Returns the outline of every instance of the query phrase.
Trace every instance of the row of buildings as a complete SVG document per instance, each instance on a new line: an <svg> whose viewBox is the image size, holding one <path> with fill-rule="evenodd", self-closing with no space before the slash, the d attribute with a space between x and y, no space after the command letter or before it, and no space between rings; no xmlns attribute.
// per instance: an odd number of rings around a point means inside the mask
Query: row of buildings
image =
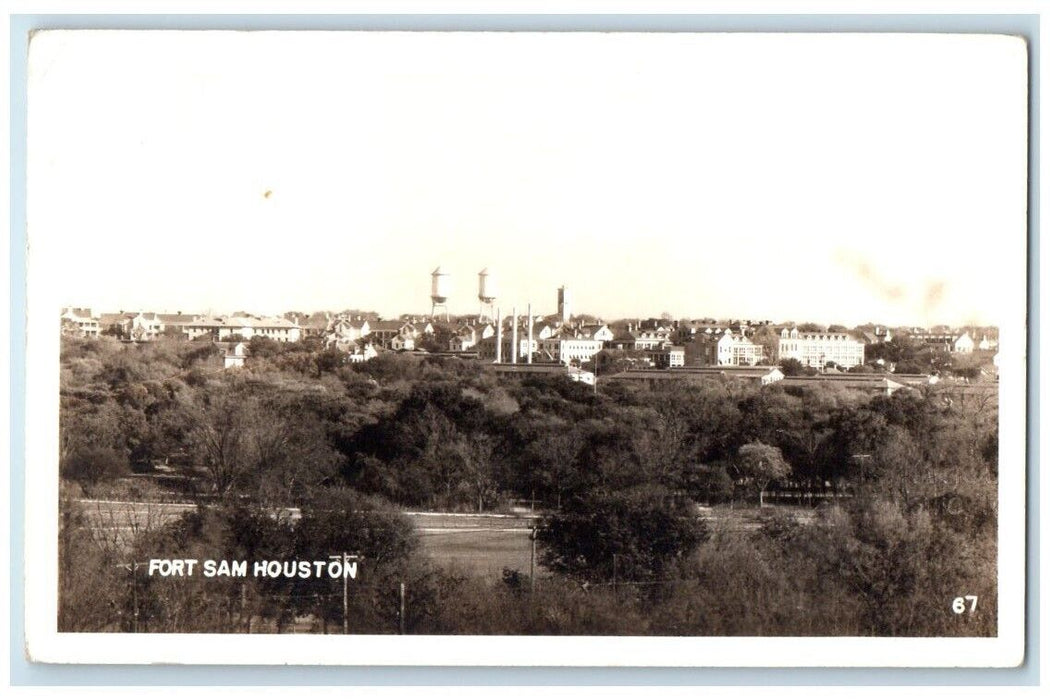
<svg viewBox="0 0 1050 700"><path fill-rule="evenodd" d="M205 338L220 341L226 341L237 336L246 340L256 337L265 337L280 342L297 342L304 337L300 325L284 317L250 315L243 312L227 316L213 316L181 313L169 314L149 312L131 312L103 313L94 317L90 309L76 308L66 308L61 312L62 333L84 337L98 337L103 334L110 334L123 339L138 342L154 341L163 337L190 340Z"/></svg>
<svg viewBox="0 0 1050 700"><path fill-rule="evenodd" d="M165 337L193 340L235 341L263 337L279 342L296 342L312 336L321 339L325 346L347 353L352 361L364 361L384 351L410 351L418 348L423 338L441 331L448 353L476 353L480 359L491 362L580 364L588 361L603 350L626 357L642 366L669 368L691 366L746 367L770 364L792 358L809 367L823 369L831 363L845 370L865 362L865 345L890 341L894 337L887 328L851 332L805 331L793 326L777 328L765 322L681 322L652 319L611 324L565 320L561 306L557 316L512 315L492 321L479 317L462 322L436 325L431 319L407 317L390 320L371 315L315 313L310 315L260 316L240 312L221 316L177 313L129 312L93 315L90 309L68 308L61 310L62 333L91 338L107 333L132 342L146 342ZM986 336L976 343L969 333L929 333L919 329L907 329L910 339L960 354L995 348L996 341ZM760 342L756 333L764 328L765 336Z"/></svg>

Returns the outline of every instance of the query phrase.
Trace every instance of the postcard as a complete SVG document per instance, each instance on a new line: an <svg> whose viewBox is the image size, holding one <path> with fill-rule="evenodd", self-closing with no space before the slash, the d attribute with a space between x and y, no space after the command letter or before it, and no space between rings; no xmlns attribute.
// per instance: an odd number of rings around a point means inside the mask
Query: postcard
<svg viewBox="0 0 1050 700"><path fill-rule="evenodd" d="M29 49L27 171L27 654L34 662L111 663L711 667L784 666L1010 667L1024 661L1028 142L1028 49L1022 37L991 34L834 33L52 30L34 33Z"/></svg>

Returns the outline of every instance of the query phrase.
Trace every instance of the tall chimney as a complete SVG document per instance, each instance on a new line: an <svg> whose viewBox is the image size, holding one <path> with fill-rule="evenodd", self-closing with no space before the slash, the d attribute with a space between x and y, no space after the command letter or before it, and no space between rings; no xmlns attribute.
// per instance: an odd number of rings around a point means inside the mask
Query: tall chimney
<svg viewBox="0 0 1050 700"><path fill-rule="evenodd" d="M502 360L502 319L500 309L497 307L496 314L496 363L499 364Z"/></svg>
<svg viewBox="0 0 1050 700"><path fill-rule="evenodd" d="M516 310L516 307L512 307L512 337L511 360L513 364L517 363L519 351L518 344L518 318Z"/></svg>
<svg viewBox="0 0 1050 700"><path fill-rule="evenodd" d="M531 311L531 303L529 303L527 309L528 307L528 350L527 363L531 364L533 360L533 317Z"/></svg>

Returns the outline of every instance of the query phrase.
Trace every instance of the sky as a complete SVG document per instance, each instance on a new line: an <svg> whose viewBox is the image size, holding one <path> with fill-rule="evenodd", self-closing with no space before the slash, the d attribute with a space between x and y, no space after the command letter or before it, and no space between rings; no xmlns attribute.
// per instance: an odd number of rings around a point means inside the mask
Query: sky
<svg viewBox="0 0 1050 700"><path fill-rule="evenodd" d="M135 310L269 313L360 308L391 315L430 312L430 272L439 265L451 276L450 312L477 313L477 272L487 267L499 291L498 307L553 314L559 285L570 287L574 310L610 319L661 315L903 325L998 325L1004 308L1024 301L1027 162L1027 56L1021 39L987 35L243 32L39 32L30 44L27 201L30 286L59 305L91 306L95 311Z"/></svg>

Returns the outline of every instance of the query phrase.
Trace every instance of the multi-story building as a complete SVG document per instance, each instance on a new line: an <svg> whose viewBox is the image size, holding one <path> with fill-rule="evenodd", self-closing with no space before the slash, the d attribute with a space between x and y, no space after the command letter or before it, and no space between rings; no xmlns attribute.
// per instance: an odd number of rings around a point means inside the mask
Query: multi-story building
<svg viewBox="0 0 1050 700"><path fill-rule="evenodd" d="M61 329L63 334L77 337L96 338L100 335L101 329L99 319L93 317L90 309L84 308L63 308L61 316Z"/></svg>
<svg viewBox="0 0 1050 700"><path fill-rule="evenodd" d="M778 357L782 360L790 358L798 360L804 365L823 370L830 362L843 368L848 369L854 366L864 364L864 344L847 333L831 332L801 332L796 328L789 329L785 328L781 332Z"/></svg>
<svg viewBox="0 0 1050 700"><path fill-rule="evenodd" d="M721 329L718 334L702 332L684 347L689 366L754 366L762 363L765 358L765 349L762 345L754 343L742 334L733 333L729 328Z"/></svg>
<svg viewBox="0 0 1050 700"><path fill-rule="evenodd" d="M647 357L654 366L658 368L673 368L685 366L685 348L682 346L669 346L658 349L644 351Z"/></svg>
<svg viewBox="0 0 1050 700"><path fill-rule="evenodd" d="M325 346L348 352L354 351L359 340L368 335L372 331L368 319L357 319L339 318L332 321L324 335Z"/></svg>
<svg viewBox="0 0 1050 700"><path fill-rule="evenodd" d="M594 338L576 337L566 334L560 334L538 342L540 353L553 361L563 364L568 364L573 361L584 362L589 360L604 348L604 342Z"/></svg>
<svg viewBox="0 0 1050 700"><path fill-rule="evenodd" d="M401 320L378 320L370 324L370 337L373 342L385 348L394 350L405 349L414 349L415 340L418 335L418 331L413 323Z"/></svg>
<svg viewBox="0 0 1050 700"><path fill-rule="evenodd" d="M249 341L252 337L262 337L269 338L278 342L298 342L301 338L301 327L286 318L276 317L232 316L223 320L223 325L218 329L219 341L238 335Z"/></svg>

